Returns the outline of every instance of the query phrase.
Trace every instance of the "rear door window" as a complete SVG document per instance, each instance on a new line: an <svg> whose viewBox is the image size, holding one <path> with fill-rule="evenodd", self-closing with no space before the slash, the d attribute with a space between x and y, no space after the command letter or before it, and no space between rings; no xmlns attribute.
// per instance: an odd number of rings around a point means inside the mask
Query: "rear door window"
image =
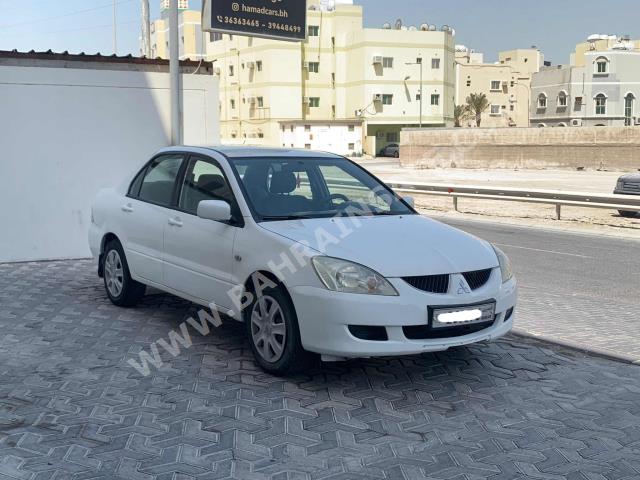
<svg viewBox="0 0 640 480"><path fill-rule="evenodd" d="M155 158L148 166L144 178L141 183L138 198L140 200L159 205L168 207L172 205L176 182L183 159L183 155L166 155Z"/></svg>

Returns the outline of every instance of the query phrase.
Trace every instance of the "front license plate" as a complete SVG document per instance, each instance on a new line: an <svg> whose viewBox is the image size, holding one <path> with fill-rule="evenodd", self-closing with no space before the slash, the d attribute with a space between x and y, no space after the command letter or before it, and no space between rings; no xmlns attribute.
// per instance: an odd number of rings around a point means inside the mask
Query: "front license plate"
<svg viewBox="0 0 640 480"><path fill-rule="evenodd" d="M433 329L442 328L449 328L457 326L488 322L495 320L495 303L488 303L488 304L442 308L436 308L431 310L431 325Z"/></svg>

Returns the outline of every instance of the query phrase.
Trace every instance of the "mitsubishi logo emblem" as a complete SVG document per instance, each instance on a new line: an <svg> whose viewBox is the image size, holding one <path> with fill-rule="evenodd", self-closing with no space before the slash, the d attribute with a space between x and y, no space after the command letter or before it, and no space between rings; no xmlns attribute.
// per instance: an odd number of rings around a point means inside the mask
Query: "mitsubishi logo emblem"
<svg viewBox="0 0 640 480"><path fill-rule="evenodd" d="M466 283L463 279L460 279L457 294L460 295L469 294L472 292L471 291Z"/></svg>

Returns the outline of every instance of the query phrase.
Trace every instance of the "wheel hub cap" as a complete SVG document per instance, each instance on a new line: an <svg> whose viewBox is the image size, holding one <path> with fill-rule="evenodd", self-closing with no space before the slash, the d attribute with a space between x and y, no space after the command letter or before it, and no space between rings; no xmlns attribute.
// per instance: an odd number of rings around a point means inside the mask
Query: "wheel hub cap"
<svg viewBox="0 0 640 480"><path fill-rule="evenodd" d="M123 273L123 268L122 261L119 254L116 250L110 250L106 257L104 266L105 270L104 273L106 286L110 294L114 297L118 297L122 294L124 280Z"/></svg>
<svg viewBox="0 0 640 480"><path fill-rule="evenodd" d="M286 326L284 314L279 304L273 297L267 296L263 296L258 299L254 305L251 314L251 328L252 340L260 356L265 360L271 363L277 362L283 355L286 342Z"/></svg>

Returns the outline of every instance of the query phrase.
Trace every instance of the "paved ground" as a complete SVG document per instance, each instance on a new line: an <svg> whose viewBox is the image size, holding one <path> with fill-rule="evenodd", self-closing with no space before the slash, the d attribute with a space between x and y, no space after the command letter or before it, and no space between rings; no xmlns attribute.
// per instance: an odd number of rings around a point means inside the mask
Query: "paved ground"
<svg viewBox="0 0 640 480"><path fill-rule="evenodd" d="M627 355L640 362L640 254L640 240L630 240L519 227L492 223L444 219L448 223L499 245L511 258L520 283L520 294L517 326L531 333L554 338Z"/></svg>
<svg viewBox="0 0 640 480"><path fill-rule="evenodd" d="M193 336L194 346L174 358L165 356L166 367L144 378L126 363L154 340L163 338L193 311L190 305L167 295L150 295L138 309L124 310L110 305L88 261L0 265L0 479L32 479L43 480L113 478L141 480L208 478L268 479L542 479L638 479L640 470L640 368L513 338L439 354L328 365L300 376L279 380L256 369L239 325L227 324L207 337Z"/></svg>

